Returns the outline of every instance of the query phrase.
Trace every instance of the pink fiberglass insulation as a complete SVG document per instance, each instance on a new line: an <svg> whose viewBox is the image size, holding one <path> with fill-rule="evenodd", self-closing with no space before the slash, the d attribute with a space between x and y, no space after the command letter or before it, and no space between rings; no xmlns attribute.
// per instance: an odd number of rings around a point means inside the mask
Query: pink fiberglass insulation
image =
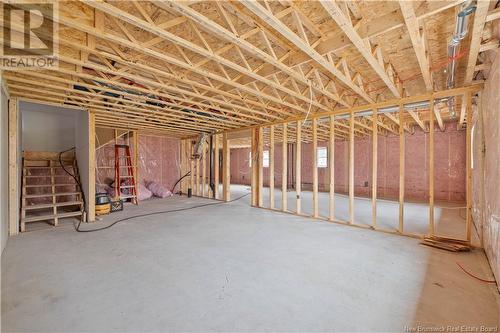
<svg viewBox="0 0 500 333"><path fill-rule="evenodd" d="M500 83L500 51L489 55L489 56L496 59L491 59L492 65L483 92L480 106L482 114L482 118L477 109L474 113L474 118L472 130L473 138L473 167L472 171L473 187L473 219L481 239L491 267L497 281L500 281L500 179L500 122L499 118L500 110L500 95L499 91ZM500 291L500 283L496 283L498 287Z"/></svg>
<svg viewBox="0 0 500 333"><path fill-rule="evenodd" d="M447 123L443 132L437 128L435 134L435 201L465 202L465 169L466 165L465 142L465 130L457 130L457 123ZM405 133L405 200L418 201L428 201L428 148L428 134L417 128L414 134ZM378 162L377 185L378 197L396 199L399 194L399 135L393 135L383 136L379 134L378 143ZM356 138L354 146L354 176L355 196L371 196L372 176L372 138ZM338 139L335 143L335 191L339 193L348 193L348 170L349 152L348 141ZM250 185L250 170L248 164L248 159L250 148L231 149L231 183ZM312 143L302 143L301 175L303 190L312 190ZM281 144L277 144L275 150L275 187L281 186ZM318 168L318 186L321 191L329 191L329 175L328 168ZM269 175L268 168L264 168L264 186L269 185ZM318 141L318 147L326 147L328 142Z"/></svg>
<svg viewBox="0 0 500 333"><path fill-rule="evenodd" d="M170 190L174 184L180 177L180 139L158 136L150 136L140 134L138 140L139 140L138 163L138 179L136 178L138 185L153 181L161 185ZM113 139L96 150L96 162L97 166L96 179L96 192L103 191L110 184L114 181L114 174L115 152L114 147L115 143ZM118 144L126 144L127 140L122 137L118 139ZM130 155L134 154L132 146ZM142 188L138 186L139 190Z"/></svg>
<svg viewBox="0 0 500 333"><path fill-rule="evenodd" d="M170 190L175 183L180 177L180 140L178 139L161 136L155 136L139 135L139 181L143 182L149 182L153 181L158 183Z"/></svg>

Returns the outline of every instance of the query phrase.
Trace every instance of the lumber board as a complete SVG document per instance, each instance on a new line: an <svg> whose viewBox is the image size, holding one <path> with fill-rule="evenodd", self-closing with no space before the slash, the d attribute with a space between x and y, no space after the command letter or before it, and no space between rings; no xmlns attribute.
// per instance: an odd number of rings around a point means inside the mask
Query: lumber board
<svg viewBox="0 0 500 333"><path fill-rule="evenodd" d="M17 235L19 232L19 218L18 213L19 191L18 178L19 180L18 171L18 160L17 147L20 133L18 133L18 118L19 114L18 107L18 102L16 98L11 98L8 103L9 107L8 114L8 124L9 174L9 235Z"/></svg>

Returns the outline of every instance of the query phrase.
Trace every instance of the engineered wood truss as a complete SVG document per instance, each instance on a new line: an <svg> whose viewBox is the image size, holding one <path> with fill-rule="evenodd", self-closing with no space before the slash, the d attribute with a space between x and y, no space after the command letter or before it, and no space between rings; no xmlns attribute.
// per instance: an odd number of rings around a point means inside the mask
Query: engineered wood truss
<svg viewBox="0 0 500 333"><path fill-rule="evenodd" d="M447 76L435 65L446 56L446 50L433 44L430 40L446 43L455 21L455 11L463 1L378 2L364 1L333 2L273 1L100 1L80 0L60 3L56 22L59 26L59 67L39 71L5 71L4 75L10 94L18 99L88 110L95 114L97 125L143 131L152 131L178 137L192 137L202 132L217 133L288 121L314 115L341 112L390 100L429 93L443 88ZM379 113L376 117L359 115L351 124L344 119L335 119L335 136L349 137L353 126L354 136L371 135L375 118L378 133L385 135L389 133L399 134L399 121L404 122L404 131L412 133L414 127L428 129L429 111L424 109L404 110L403 115ZM478 54L494 46L492 41L481 45L484 26L498 18L498 10L493 10L489 1L479 1L473 24L465 77L456 86L471 84L474 71L488 68L477 64ZM443 102L434 112L439 127L452 118ZM330 136L328 126L318 122L317 128L318 139ZM296 138L294 127L289 125L287 138ZM309 141L306 126L313 126L306 121L302 137ZM21 32L24 27L12 24L10 28ZM276 139L280 136L280 127L275 128ZM458 99L456 107L461 107L462 99Z"/></svg>

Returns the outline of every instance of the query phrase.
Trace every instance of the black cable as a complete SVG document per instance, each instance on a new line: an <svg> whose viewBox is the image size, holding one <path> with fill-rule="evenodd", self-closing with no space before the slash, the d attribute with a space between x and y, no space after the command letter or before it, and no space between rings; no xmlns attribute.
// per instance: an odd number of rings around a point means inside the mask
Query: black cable
<svg viewBox="0 0 500 333"><path fill-rule="evenodd" d="M190 207L175 209L162 211L143 214L128 217L118 220L107 226L95 229L83 230L79 230L80 224L79 222L78 226L74 229L78 232L92 232L104 230L110 228L118 223L136 218L162 214L174 212L184 211L194 209L208 206L225 204L233 202L241 199L244 197L249 195L251 193L248 193L232 200L226 202L226 201L211 203L204 204Z"/></svg>
<svg viewBox="0 0 500 333"><path fill-rule="evenodd" d="M62 160L62 155L66 152L76 149L76 147L72 147L72 148L66 150L59 153L58 159L61 166L64 171L73 178L78 185L82 196L83 206L85 210L86 207L86 200L82 185L80 181L75 175L71 173L65 168L63 163ZM83 215L76 228L77 232L78 230L83 219Z"/></svg>
<svg viewBox="0 0 500 333"><path fill-rule="evenodd" d="M178 183L184 178L188 176L191 172L190 170L189 172L188 172L183 176L177 180L175 184L173 186L171 190L171 193L174 193L175 188Z"/></svg>

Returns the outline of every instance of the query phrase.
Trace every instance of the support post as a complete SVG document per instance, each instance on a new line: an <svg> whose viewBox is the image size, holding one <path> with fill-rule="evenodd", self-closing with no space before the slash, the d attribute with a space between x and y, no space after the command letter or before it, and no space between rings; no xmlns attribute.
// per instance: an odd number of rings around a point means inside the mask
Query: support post
<svg viewBox="0 0 500 333"><path fill-rule="evenodd" d="M182 139L180 143L180 154L181 166L180 177L181 177L187 172L186 161L186 150L187 140L183 139ZM180 189L182 193L185 193L185 182L181 180L180 185Z"/></svg>
<svg viewBox="0 0 500 333"><path fill-rule="evenodd" d="M329 148L328 152L329 172L329 220L332 221L335 219L335 172L334 168L335 164L335 116L331 114L330 118L329 129Z"/></svg>
<svg viewBox="0 0 500 333"><path fill-rule="evenodd" d="M354 114L351 110L350 114L349 129L349 188L349 224L354 224Z"/></svg>
<svg viewBox="0 0 500 333"><path fill-rule="evenodd" d="M214 192L213 197L218 200L219 192L219 135L215 133L214 138Z"/></svg>
<svg viewBox="0 0 500 333"><path fill-rule="evenodd" d="M223 133L223 200L227 202L228 201L230 201L230 150L228 138L228 134L227 133Z"/></svg>
<svg viewBox="0 0 500 333"><path fill-rule="evenodd" d="M259 162L258 158L258 133L260 129L256 128L251 131L251 171L251 205L257 208L258 204L258 166Z"/></svg>
<svg viewBox="0 0 500 333"><path fill-rule="evenodd" d="M296 213L300 215L301 213L301 126L302 122L300 120L296 122L296 154L295 159L296 157L296 173L295 171L296 177L295 181L296 193Z"/></svg>
<svg viewBox="0 0 500 333"><path fill-rule="evenodd" d="M270 137L269 158L269 207L270 209L274 209L275 204L274 195L274 157L275 149L274 145L275 135L275 129L274 125L270 125Z"/></svg>
<svg viewBox="0 0 500 333"><path fill-rule="evenodd" d="M95 125L96 121L94 112L90 111L89 114L89 153L89 168L88 173L89 177L88 194L89 197L87 199L88 203L87 222L95 222L95 182L96 178L95 171L96 162L95 155L96 148L95 141Z"/></svg>
<svg viewBox="0 0 500 333"><path fill-rule="evenodd" d="M312 121L312 129L313 151L313 199L313 217L318 217L318 178L317 155L317 118L313 118Z"/></svg>
<svg viewBox="0 0 500 333"><path fill-rule="evenodd" d="M371 200L372 206L372 227L375 228L377 227L377 194L378 158L378 118L377 113L378 109L373 109L372 122L372 196Z"/></svg>
<svg viewBox="0 0 500 333"><path fill-rule="evenodd" d="M139 174L138 172L139 170L138 166L139 158L138 159L139 154L138 132L137 130L136 130L132 131L132 135L133 155L133 172L135 179L135 193L138 194ZM136 200L137 204L140 201Z"/></svg>
<svg viewBox="0 0 500 333"><path fill-rule="evenodd" d="M189 155L188 157L190 168L191 173L190 174L190 186L192 193L192 194L196 194L195 191L195 174L196 176L195 169L195 165L194 161L192 157L194 153L194 147L192 141L192 139L189 139L188 144Z"/></svg>
<svg viewBox="0 0 500 333"><path fill-rule="evenodd" d="M429 106L429 235L433 237L435 233L434 216L434 100L435 99L431 98Z"/></svg>
<svg viewBox="0 0 500 333"><path fill-rule="evenodd" d="M257 199L258 207L263 207L263 150L264 144L263 127L259 127L258 132L258 166L257 164L258 170L258 197Z"/></svg>
<svg viewBox="0 0 500 333"><path fill-rule="evenodd" d="M466 239L470 244L472 233L472 168L471 170L472 162L472 153L471 149L472 139L471 135L472 119L472 103L471 92L469 91L465 93L466 113L466 176L466 204L467 208L466 217Z"/></svg>
<svg viewBox="0 0 500 333"><path fill-rule="evenodd" d="M204 142L202 148L202 170L201 174L202 176L201 185L202 187L201 192L201 196L204 197L208 197L207 186L206 172L207 162L207 156L208 146L207 142Z"/></svg>
<svg viewBox="0 0 500 333"><path fill-rule="evenodd" d="M283 132L282 139L283 137L282 148L282 202L281 207L282 211L287 211L287 123L283 123Z"/></svg>
<svg viewBox="0 0 500 333"><path fill-rule="evenodd" d="M404 123L403 115L404 107L402 103L399 106L399 224L398 231L403 234L404 228L404 189L405 177L405 146Z"/></svg>
<svg viewBox="0 0 500 333"><path fill-rule="evenodd" d="M196 165L195 180L195 184L196 188L195 193L196 196L200 196L201 195L200 186L200 156L197 156L195 161Z"/></svg>
<svg viewBox="0 0 500 333"><path fill-rule="evenodd" d="M18 181L19 177L18 172L18 152L17 154L18 136L22 133L18 133L18 100L14 98L9 99L8 118L8 136L9 158L9 178L8 182L9 188L9 199L8 203L9 211L9 235L17 235L19 232L19 185Z"/></svg>

